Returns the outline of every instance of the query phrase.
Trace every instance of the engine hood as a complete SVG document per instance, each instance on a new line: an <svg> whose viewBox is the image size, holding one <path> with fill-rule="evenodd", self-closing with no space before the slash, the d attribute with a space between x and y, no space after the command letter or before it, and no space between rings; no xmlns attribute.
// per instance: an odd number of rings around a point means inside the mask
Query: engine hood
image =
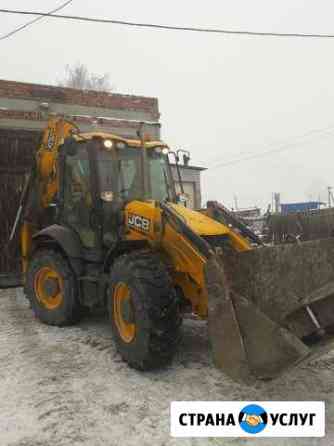
<svg viewBox="0 0 334 446"><path fill-rule="evenodd" d="M184 222L196 233L201 236L222 235L229 234L229 229L222 224L210 218L204 214L198 211L194 211L181 205L174 204L172 203L168 203L168 206L183 219Z"/></svg>

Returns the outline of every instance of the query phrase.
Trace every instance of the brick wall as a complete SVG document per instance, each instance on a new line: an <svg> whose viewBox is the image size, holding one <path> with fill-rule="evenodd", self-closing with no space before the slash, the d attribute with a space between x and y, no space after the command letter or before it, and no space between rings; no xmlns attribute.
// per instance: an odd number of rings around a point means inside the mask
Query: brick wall
<svg viewBox="0 0 334 446"><path fill-rule="evenodd" d="M1 98L24 99L39 101L47 101L64 104L74 104L84 106L124 110L145 111L150 113L154 119L159 119L158 101L157 98L101 92L87 90L83 90L45 85L16 82L12 81L0 80L0 105L1 103Z"/></svg>
<svg viewBox="0 0 334 446"><path fill-rule="evenodd" d="M157 98L87 90L80 90L69 88L0 80L0 128L9 129L23 129L37 131L44 129L49 115L63 115L69 119L75 121L82 131L100 130L115 133L125 137L135 137L139 126L139 121L159 122L160 117ZM155 140L160 138L160 126L149 126L147 130Z"/></svg>

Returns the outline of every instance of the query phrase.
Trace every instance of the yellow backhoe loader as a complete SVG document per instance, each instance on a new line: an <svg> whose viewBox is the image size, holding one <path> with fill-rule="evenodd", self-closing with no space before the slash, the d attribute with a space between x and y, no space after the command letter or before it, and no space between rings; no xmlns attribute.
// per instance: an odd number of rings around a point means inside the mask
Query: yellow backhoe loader
<svg viewBox="0 0 334 446"><path fill-rule="evenodd" d="M203 211L194 211L184 206L184 194L176 194L169 158L174 152L162 142L149 140L141 134L133 140L102 132L81 133L74 124L61 118L51 118L45 130L42 143L36 152L36 161L26 186L11 238L18 227L20 231L25 293L35 314L44 323L61 326L73 323L79 319L85 307L103 306L108 311L112 330L119 353L128 364L141 370L162 366L172 359L179 340L182 313L187 307L200 318L208 319L209 336L215 363L234 379L245 382L260 378L273 378L291 366L330 346L334 332L334 240L324 240L273 247L264 246L250 234L226 220L226 212L219 204L212 202Z"/></svg>

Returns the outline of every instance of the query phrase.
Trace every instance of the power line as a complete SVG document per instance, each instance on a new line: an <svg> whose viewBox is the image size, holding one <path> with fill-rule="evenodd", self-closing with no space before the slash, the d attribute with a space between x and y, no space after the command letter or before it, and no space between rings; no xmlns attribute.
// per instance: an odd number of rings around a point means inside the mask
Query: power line
<svg viewBox="0 0 334 446"><path fill-rule="evenodd" d="M233 160L224 162L220 162L217 164L213 165L208 168L211 172L214 169L221 167L224 167L240 163L246 161L261 158L273 154L293 149L297 149L301 146L295 146L297 142L291 142L282 145L278 148L251 155ZM334 131L334 127L332 126L322 129L315 129L308 132L298 137L297 139L304 138L313 135L311 134L316 134L325 135Z"/></svg>
<svg viewBox="0 0 334 446"><path fill-rule="evenodd" d="M27 28L33 24L46 18L45 16L40 16L16 28L8 33L1 36L0 37L0 41L8 38L21 31L22 30ZM52 14L65 8L68 4L72 3L73 0L69 0L64 3L58 7L48 12L47 15Z"/></svg>
<svg viewBox="0 0 334 446"><path fill-rule="evenodd" d="M26 11L18 10L0 9L0 12L9 14L32 15L43 17L49 17L57 19L62 19L76 21L92 22L96 23L113 24L131 27L148 28L175 31L179 31L196 32L216 34L233 35L241 35L261 37L284 37L307 38L326 38L324 39L334 38L334 34L301 33L289 33L269 32L265 32L245 30L236 30L216 28L181 26L167 25L137 22L109 19L95 18L80 16L65 15L49 13L44 13L36 11Z"/></svg>
<svg viewBox="0 0 334 446"><path fill-rule="evenodd" d="M245 157L238 158L235 160L221 162L221 158L211 160L212 163L219 163L217 164L212 164L211 168L218 167L222 164L238 162L253 156L257 157L258 156L263 154L272 153L278 150L287 149L297 143L301 139L312 137L312 135L325 134L334 130L334 124L323 128L315 128L293 138L293 141L289 140L283 141L275 145L279 148L266 151L249 155ZM266 147L273 147L272 143L270 146L267 143ZM240 152L236 155L242 155L242 152Z"/></svg>

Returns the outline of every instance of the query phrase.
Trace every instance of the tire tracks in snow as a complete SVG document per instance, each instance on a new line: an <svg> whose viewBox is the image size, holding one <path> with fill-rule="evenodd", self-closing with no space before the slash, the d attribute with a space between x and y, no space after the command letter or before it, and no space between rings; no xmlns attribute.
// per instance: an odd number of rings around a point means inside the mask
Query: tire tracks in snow
<svg viewBox="0 0 334 446"><path fill-rule="evenodd" d="M169 434L169 402L173 400L327 400L327 438L322 440L295 439L296 446L327 446L333 444L334 395L333 354L306 365L275 381L268 383L256 383L249 387L238 385L212 366L208 350L208 341L205 324L185 320L184 339L172 365L166 369L154 372L142 373L132 370L121 360L114 347L108 322L102 317L94 314L74 327L59 328L43 325L35 319L21 291L0 291L0 446L115 446L119 444L126 446L142 445L171 446L180 444L179 439L170 439ZM212 439L184 439L181 445L188 446L222 444ZM250 440L224 439L224 446L250 446L254 443ZM269 443L260 441L261 446L290 446L289 440L271 439Z"/></svg>
<svg viewBox="0 0 334 446"><path fill-rule="evenodd" d="M11 401L7 406L8 418L15 413L16 419L21 411L22 420L29 414L30 421L48 442L52 437L52 445L63 445L81 443L87 440L84 433L87 422L87 414L90 410L90 401L86 401L76 389L76 381L87 374L87 369L92 369L92 349L100 354L104 354L112 349L111 337L102 337L94 332L86 334L85 330L79 327L67 327L62 329L43 325L35 320L21 290L6 291L7 296L1 299L0 330L0 358L1 364L0 377L8 377L11 386L16 386L17 399L13 398L12 392L5 392L4 399L0 403L0 410L3 411L2 405L6 406L6 393ZM12 432L8 434L9 440L15 440L15 436ZM32 426L25 426L29 437L29 431ZM23 443L30 446L28 437ZM6 444L2 440L0 431L0 445ZM30 445L35 446L35 438ZM12 427L8 425L8 432Z"/></svg>

